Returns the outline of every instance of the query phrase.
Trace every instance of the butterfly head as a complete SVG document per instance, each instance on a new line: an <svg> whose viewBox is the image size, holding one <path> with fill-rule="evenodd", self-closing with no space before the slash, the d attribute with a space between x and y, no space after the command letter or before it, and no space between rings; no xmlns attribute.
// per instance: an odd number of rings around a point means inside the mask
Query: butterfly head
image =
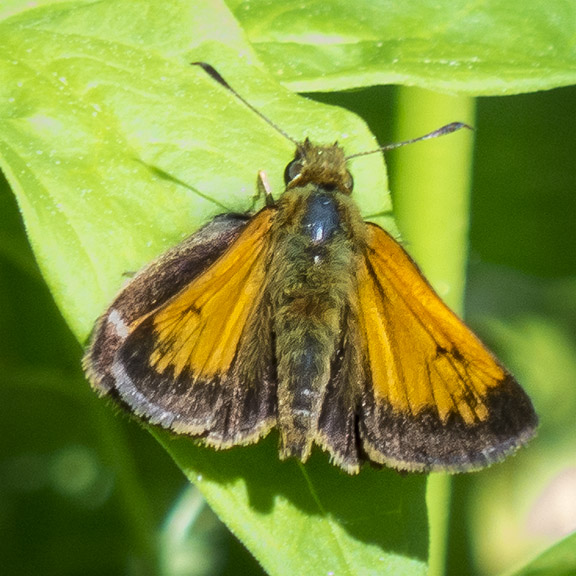
<svg viewBox="0 0 576 576"><path fill-rule="evenodd" d="M311 183L321 189L332 192L332 191L350 195L353 189L353 179L346 165L347 160L342 148L336 143L330 146L316 146L307 139L303 143L298 145L294 159L287 165L284 176L287 189L306 186Z"/></svg>

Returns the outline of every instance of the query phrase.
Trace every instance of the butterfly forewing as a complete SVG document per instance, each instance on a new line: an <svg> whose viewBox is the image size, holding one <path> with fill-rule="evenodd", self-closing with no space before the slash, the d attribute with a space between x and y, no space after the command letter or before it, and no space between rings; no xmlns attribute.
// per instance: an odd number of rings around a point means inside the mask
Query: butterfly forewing
<svg viewBox="0 0 576 576"><path fill-rule="evenodd" d="M118 344L114 355L107 355L110 366L97 366L100 372L104 369L114 378L114 389L128 408L145 419L179 433L203 436L209 444L222 447L255 441L274 424L276 409L275 386L273 378L273 363L270 357L271 343L263 339L260 343L260 355L256 358L253 352L255 331L270 332L260 324L266 316L257 312L261 305L262 286L265 276L268 244L264 241L270 225L272 209L265 209L253 218L215 261L177 293L133 321L127 328L127 333ZM248 358L254 361L246 368Z"/></svg>
<svg viewBox="0 0 576 576"><path fill-rule="evenodd" d="M267 246L262 240L270 227L272 210L264 210L249 223L241 236L224 255L191 284L160 309L153 312L153 333L156 344L151 359L152 368L161 374L166 373L176 379L186 370L192 380L206 380L229 372L248 319L258 307L262 295L266 268Z"/></svg>
<svg viewBox="0 0 576 576"><path fill-rule="evenodd" d="M359 323L367 364L370 368L365 384L364 413L360 420L365 450L371 459L410 470L448 469L453 470L471 469L499 459L528 440L534 433L536 419L529 400L517 383L458 317L441 301L401 246L379 227L368 224L368 248L360 265L358 285L360 306Z"/></svg>

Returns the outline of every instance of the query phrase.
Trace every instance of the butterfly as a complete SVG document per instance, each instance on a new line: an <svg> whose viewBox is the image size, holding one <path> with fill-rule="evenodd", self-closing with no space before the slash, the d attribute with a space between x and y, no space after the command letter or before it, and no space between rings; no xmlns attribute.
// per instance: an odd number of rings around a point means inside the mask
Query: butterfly
<svg viewBox="0 0 576 576"><path fill-rule="evenodd" d="M307 140L296 144L295 156L285 168L286 191L275 201L267 191L265 207L254 214L222 214L132 277L97 323L83 365L95 390L112 397L137 417L178 434L190 435L219 450L256 442L276 427L279 434L279 458L294 457L306 462L315 444L330 454L332 462L350 474L358 473L363 461L414 472L475 470L502 459L527 442L536 432L537 418L529 397L511 375L461 320L439 298L402 246L380 226L363 220L352 196L353 180L343 148L336 144L321 147ZM199 63L220 85L233 90L210 65Z"/></svg>

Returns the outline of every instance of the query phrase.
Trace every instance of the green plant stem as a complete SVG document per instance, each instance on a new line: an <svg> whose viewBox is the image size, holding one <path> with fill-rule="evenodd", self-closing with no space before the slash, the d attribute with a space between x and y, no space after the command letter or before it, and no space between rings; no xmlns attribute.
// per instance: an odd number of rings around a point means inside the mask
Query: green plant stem
<svg viewBox="0 0 576 576"><path fill-rule="evenodd" d="M157 559L157 547L154 539L156 532L152 509L147 495L141 484L134 460L133 451L127 444L122 426L118 420L103 403L99 402L92 413L96 430L98 431L102 452L108 463L114 469L116 478L116 487L120 504L123 508L123 516L129 536L132 556L137 558L139 573L145 575L156 573Z"/></svg>
<svg viewBox="0 0 576 576"><path fill-rule="evenodd" d="M473 138L467 130L458 133L404 147L394 157L392 180L397 221L408 250L422 268L427 278L446 302L458 313L462 313L468 250L469 202L473 146ZM398 100L398 120L395 137L397 141L418 136L450 122L461 121L471 125L474 120L474 99L443 95L416 88L400 88ZM440 576L445 573L451 489L450 476L443 474L434 474L429 477L427 496L430 530L429 576Z"/></svg>

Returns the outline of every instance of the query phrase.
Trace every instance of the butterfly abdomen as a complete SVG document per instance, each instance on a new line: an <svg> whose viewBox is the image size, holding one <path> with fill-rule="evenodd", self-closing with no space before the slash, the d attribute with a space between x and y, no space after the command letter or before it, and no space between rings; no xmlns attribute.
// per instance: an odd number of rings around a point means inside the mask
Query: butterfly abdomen
<svg viewBox="0 0 576 576"><path fill-rule="evenodd" d="M350 264L357 256L350 234L349 219L354 216L348 212L346 199L342 200L338 194L316 189L311 192L307 187L288 191L281 199L279 205L279 220L289 216L292 225L279 228L282 238L276 245L271 262L269 292L273 313L278 385L278 425L281 433L281 457L296 456L305 461L308 456L318 428L318 418L328 382L331 376L331 364L342 339L343 324L353 283L355 266Z"/></svg>

